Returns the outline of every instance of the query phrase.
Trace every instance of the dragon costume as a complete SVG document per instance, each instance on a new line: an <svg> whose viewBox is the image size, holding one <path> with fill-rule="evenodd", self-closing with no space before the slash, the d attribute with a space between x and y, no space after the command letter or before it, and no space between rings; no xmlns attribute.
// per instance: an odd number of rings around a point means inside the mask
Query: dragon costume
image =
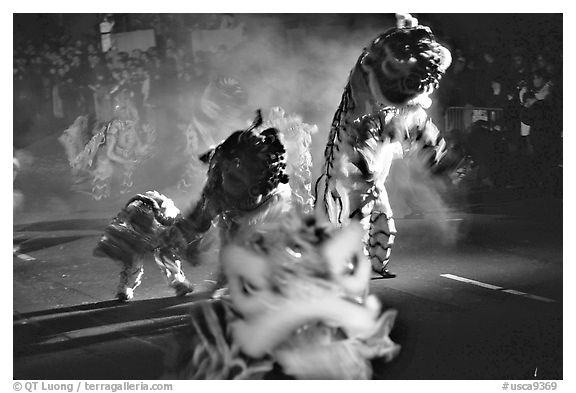
<svg viewBox="0 0 576 393"><path fill-rule="evenodd" d="M371 268L362 248L363 229L358 223L341 228L321 224L313 217L290 213L271 212L265 220L248 227L223 248L220 258L229 287L229 296L217 300L199 301L192 306L189 328L178 335L167 365L167 377L171 379L250 379L291 377L301 379L370 379L373 374L371 359L379 358L390 362L401 349L389 336L397 314L395 310L382 311L380 301L368 292Z"/></svg>
<svg viewBox="0 0 576 393"><path fill-rule="evenodd" d="M429 155L432 164L438 163L445 153L445 141L424 110L432 104L429 95L439 86L439 81L451 62L450 52L436 41L429 27L419 25L417 20L409 15L397 15L398 23L396 27L376 37L360 56L351 72L339 106L333 119L324 156L325 161L322 173L316 183L316 204L327 219L338 225L344 225L351 220L361 221L366 231L366 250L374 270L387 278L396 276L387 269L396 233L393 215L385 184L393 160L430 148L434 154Z"/></svg>
<svg viewBox="0 0 576 393"><path fill-rule="evenodd" d="M136 168L147 156L156 137L154 129L148 124L141 122L136 108L127 91L123 90L113 96L113 119L104 123L96 124L91 133L87 116L79 116L70 127L65 130L58 140L64 146L73 175L77 183L90 177L91 189L90 191L94 199L98 200L109 197L111 193L112 181L117 173L121 181L120 190L122 194L129 192L133 185L133 175Z"/></svg>
<svg viewBox="0 0 576 393"><path fill-rule="evenodd" d="M294 208L307 212L312 210L310 175L311 158L309 151L311 135L317 128L303 123L298 117L286 115L280 108L274 108L265 123L259 110L251 127L233 133L221 143L201 156L200 160L208 165L206 181L199 199L186 214L182 214L167 197L155 191L150 191L133 197L107 227L96 248L95 255L112 258L120 263L122 267L117 297L122 300L131 300L134 290L140 284L145 259L151 254L177 295L184 295L193 289L180 267L182 261L197 262L202 242L209 230L215 225L219 226L221 242L225 245L239 232L261 220L273 212L284 212Z"/></svg>

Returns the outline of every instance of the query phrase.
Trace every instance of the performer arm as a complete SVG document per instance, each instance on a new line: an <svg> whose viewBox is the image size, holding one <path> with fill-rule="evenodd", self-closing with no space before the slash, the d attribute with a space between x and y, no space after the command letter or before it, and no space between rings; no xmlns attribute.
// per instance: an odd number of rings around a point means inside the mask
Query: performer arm
<svg viewBox="0 0 576 393"><path fill-rule="evenodd" d="M143 156L147 154L150 148L149 144L148 143L144 143L140 137L140 133L138 132L137 123L138 125L137 121L134 125L135 128L134 133L134 148L137 156Z"/></svg>
<svg viewBox="0 0 576 393"><path fill-rule="evenodd" d="M107 139L107 156L111 161L116 162L122 164L132 164L136 162L135 160L129 160L124 158L117 154L116 154L115 150L117 143L117 130L114 132L109 132Z"/></svg>

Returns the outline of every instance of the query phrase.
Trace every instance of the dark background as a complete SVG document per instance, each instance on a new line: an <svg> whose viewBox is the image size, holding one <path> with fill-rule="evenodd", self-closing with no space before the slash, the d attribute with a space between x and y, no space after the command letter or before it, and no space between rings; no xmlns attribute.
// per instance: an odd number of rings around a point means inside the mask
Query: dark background
<svg viewBox="0 0 576 393"><path fill-rule="evenodd" d="M414 14L422 23L431 25L438 36L460 46L481 46L507 53L513 48L523 51L540 50L553 54L560 54L562 46L562 14L495 14L491 13L467 14ZM51 37L69 36L74 39L97 36L98 30L97 26L102 14L14 14L14 43L30 41L40 43ZM352 29L364 26L377 26L388 25L382 21L393 21L391 14L260 14L264 16L272 16L287 27L312 24L327 24ZM116 31L127 31L140 27L134 20L133 14L114 14ZM179 14L186 24L203 17L204 14Z"/></svg>

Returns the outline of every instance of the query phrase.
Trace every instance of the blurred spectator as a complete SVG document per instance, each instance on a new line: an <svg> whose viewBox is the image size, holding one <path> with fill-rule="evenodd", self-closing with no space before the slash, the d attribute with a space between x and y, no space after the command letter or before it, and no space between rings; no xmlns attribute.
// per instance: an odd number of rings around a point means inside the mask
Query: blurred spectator
<svg viewBox="0 0 576 393"><path fill-rule="evenodd" d="M508 88L502 75L503 73L501 68L491 50L486 49L481 52L481 56L474 71L474 89L476 92L476 96L474 99L474 104L480 106L485 106L489 107L502 108L505 103L499 97L505 97L504 95Z"/></svg>
<svg viewBox="0 0 576 393"><path fill-rule="evenodd" d="M81 53L84 53L85 49L86 50L84 42L82 39L77 39L74 43L74 48Z"/></svg>
<svg viewBox="0 0 576 393"><path fill-rule="evenodd" d="M61 92L63 81L64 67L59 67L57 68L52 68L50 72L51 72L52 76L52 96L53 112L54 118L62 120L64 119L64 105L62 99Z"/></svg>
<svg viewBox="0 0 576 393"><path fill-rule="evenodd" d="M467 151L469 152L477 166L477 177L481 184L488 187L494 187L495 183L492 175L497 172L495 146L497 141L493 133L488 126L488 121L480 120L473 123L471 129L468 141Z"/></svg>
<svg viewBox="0 0 576 393"><path fill-rule="evenodd" d="M94 70L93 78L88 86L93 92L94 108L96 120L98 122L107 122L111 120L113 115L112 100L110 93L112 87L110 79L106 69L101 67L99 67Z"/></svg>
<svg viewBox="0 0 576 393"><path fill-rule="evenodd" d="M14 118L14 129L21 132L27 129L31 121L32 113L31 111L33 106L31 103L34 92L32 89L32 85L26 74L25 60L22 58L16 58L14 62L13 71L13 96Z"/></svg>
<svg viewBox="0 0 576 393"><path fill-rule="evenodd" d="M93 43L89 43L87 46L86 51L88 55L97 55L98 53L96 45Z"/></svg>
<svg viewBox="0 0 576 393"><path fill-rule="evenodd" d="M545 72L538 70L533 73L531 86L523 88L521 101L523 105L522 124L526 132L526 142L530 155L533 172L531 181L533 186L547 188L551 187L550 180L554 178L554 171L562 162L562 117L561 106L554 94L554 85Z"/></svg>
<svg viewBox="0 0 576 393"><path fill-rule="evenodd" d="M491 108L501 108L503 109L507 107L509 99L508 95L504 89L503 80L502 78L494 74L493 74L491 78L486 80L490 81L489 82L489 89L482 89L486 91L483 95L483 99L480 105Z"/></svg>
<svg viewBox="0 0 576 393"><path fill-rule="evenodd" d="M537 71L547 73L545 72L549 72L550 68L550 64L549 63L544 55L540 53L540 54L537 55L535 60L532 65L532 72L536 72Z"/></svg>
<svg viewBox="0 0 576 393"><path fill-rule="evenodd" d="M508 79L508 84L509 88L516 88L522 84L526 84L529 77L529 70L523 55L519 53L514 53L511 57L511 62L507 69Z"/></svg>
<svg viewBox="0 0 576 393"><path fill-rule="evenodd" d="M498 77L501 71L497 62L496 58L490 50L487 49L482 52L482 56L478 66L479 71L483 74L486 80L493 80ZM502 83L502 81L499 82Z"/></svg>
<svg viewBox="0 0 576 393"><path fill-rule="evenodd" d="M89 101L86 100L88 87L86 77L86 68L82 65L80 57L78 54L74 54L71 59L69 68L66 77L66 89L63 93L65 96L63 101L68 101L66 119L69 122L73 121L79 113L86 113L88 104Z"/></svg>
<svg viewBox="0 0 576 393"><path fill-rule="evenodd" d="M140 118L144 115L144 103L143 84L146 78L141 60L133 60L129 62L129 67L123 71L121 84L122 88L128 91L131 99L134 103Z"/></svg>
<svg viewBox="0 0 576 393"><path fill-rule="evenodd" d="M449 92L449 96L443 100L446 106L464 106L471 103L470 100L470 92L472 91L473 83L469 68L468 67L468 60L460 50L455 50L454 63L449 69L444 79L442 88L444 92Z"/></svg>

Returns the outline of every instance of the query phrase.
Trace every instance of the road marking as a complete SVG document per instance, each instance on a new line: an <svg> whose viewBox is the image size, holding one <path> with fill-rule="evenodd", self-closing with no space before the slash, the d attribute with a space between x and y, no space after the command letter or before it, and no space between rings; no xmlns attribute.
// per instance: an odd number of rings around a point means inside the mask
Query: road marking
<svg viewBox="0 0 576 393"><path fill-rule="evenodd" d="M524 296L528 298L545 302L549 302L551 303L556 302L556 300L540 296L528 294L524 295Z"/></svg>
<svg viewBox="0 0 576 393"><path fill-rule="evenodd" d="M27 261L32 261L36 260L35 258L26 254L17 252L18 251L14 251L14 255L18 258Z"/></svg>
<svg viewBox="0 0 576 393"><path fill-rule="evenodd" d="M439 276L462 282L467 283L489 289L504 292L515 295L524 297L535 300L552 303L557 301L556 300L523 292L512 289L509 289L494 285L485 283L478 281L454 275L450 274L442 274Z"/></svg>
<svg viewBox="0 0 576 393"><path fill-rule="evenodd" d="M31 261L36 260L35 258L23 253L19 253L20 247L20 245L14 245L13 248L13 254L18 258L27 261Z"/></svg>
<svg viewBox="0 0 576 393"><path fill-rule="evenodd" d="M504 289L504 288L489 284L469 279L457 276L450 274L441 274L441 276L447 278L467 283L494 290L500 290Z"/></svg>
<svg viewBox="0 0 576 393"><path fill-rule="evenodd" d="M502 292L504 292L516 295L523 296L528 295L527 293L511 289L503 289Z"/></svg>

